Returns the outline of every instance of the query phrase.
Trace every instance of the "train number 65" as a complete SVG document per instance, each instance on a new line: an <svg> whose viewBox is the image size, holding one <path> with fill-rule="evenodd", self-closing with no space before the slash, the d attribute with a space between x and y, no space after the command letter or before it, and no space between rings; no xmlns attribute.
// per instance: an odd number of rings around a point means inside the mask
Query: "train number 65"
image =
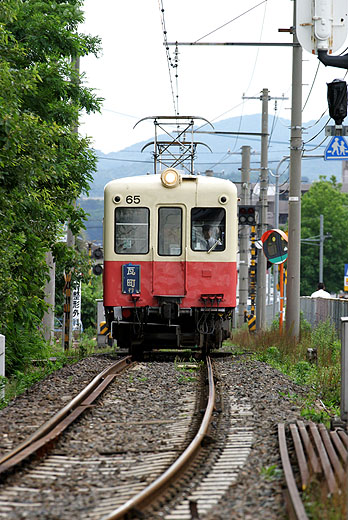
<svg viewBox="0 0 348 520"><path fill-rule="evenodd" d="M138 204L140 203L140 196L138 195L131 196L133 195L128 195L126 198L126 203L129 204L133 204L131 203Z"/></svg>

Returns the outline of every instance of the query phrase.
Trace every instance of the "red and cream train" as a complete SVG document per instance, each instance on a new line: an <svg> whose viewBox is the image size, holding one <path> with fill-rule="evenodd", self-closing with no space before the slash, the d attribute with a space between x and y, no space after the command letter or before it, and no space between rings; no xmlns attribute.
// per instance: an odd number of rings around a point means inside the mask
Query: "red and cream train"
<svg viewBox="0 0 348 520"><path fill-rule="evenodd" d="M174 168L168 168L160 174L124 178L111 181L104 188L104 304L107 325L113 338L121 348L125 348L135 355L142 355L143 351L164 347L196 347L206 352L213 348L219 348L230 331L230 324L236 303L237 270L236 265L237 243L237 192L235 184L227 180L199 175L186 175Z"/></svg>

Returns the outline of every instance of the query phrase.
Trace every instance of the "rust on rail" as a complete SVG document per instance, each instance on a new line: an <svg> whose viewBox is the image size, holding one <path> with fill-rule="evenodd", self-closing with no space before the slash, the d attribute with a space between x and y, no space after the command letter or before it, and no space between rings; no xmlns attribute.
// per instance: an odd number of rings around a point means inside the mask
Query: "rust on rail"
<svg viewBox="0 0 348 520"><path fill-rule="evenodd" d="M187 448L167 470L153 482L124 504L101 519L104 520L116 520L126 518L129 513L133 511L137 511L147 505L165 488L178 478L178 475L184 471L199 451L206 436L213 415L215 400L215 388L213 374L213 370L210 357L206 357L206 362L208 377L209 391L208 400L203 418L198 432Z"/></svg>
<svg viewBox="0 0 348 520"><path fill-rule="evenodd" d="M312 480L319 477L326 487L328 494L332 495L342 490L345 485L347 472L348 451L348 434L342 429L329 432L323 424L315 424L311 422L306 426L301 420L296 423L289 425L301 479L300 490L305 490ZM308 518L305 511L292 469L289 457L284 424L278 424L278 434L280 451L287 488L286 493L288 509L293 519L304 520Z"/></svg>
<svg viewBox="0 0 348 520"><path fill-rule="evenodd" d="M7 471L50 443L54 440L73 422L82 414L105 389L109 385L116 375L132 362L131 356L126 356L101 372L69 403L64 408L59 411L23 442L10 452L3 456L0 460L0 474Z"/></svg>

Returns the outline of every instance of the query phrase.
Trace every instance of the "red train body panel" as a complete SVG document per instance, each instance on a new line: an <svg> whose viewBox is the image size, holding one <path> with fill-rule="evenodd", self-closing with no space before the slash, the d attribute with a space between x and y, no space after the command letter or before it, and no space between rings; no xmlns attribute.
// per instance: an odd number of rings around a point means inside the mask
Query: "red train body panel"
<svg viewBox="0 0 348 520"><path fill-rule="evenodd" d="M141 290L138 306L154 306L158 305L157 295L182 296L180 308L204 307L204 303L201 298L202 293L209 294L222 294L221 306L232 308L236 307L236 294L237 272L235 262L226 263L202 262L140 262L136 264L141 267ZM122 293L122 267L125 262L115 261L104 261L104 306L108 307L123 306L121 307L133 306L133 301L131 295Z"/></svg>

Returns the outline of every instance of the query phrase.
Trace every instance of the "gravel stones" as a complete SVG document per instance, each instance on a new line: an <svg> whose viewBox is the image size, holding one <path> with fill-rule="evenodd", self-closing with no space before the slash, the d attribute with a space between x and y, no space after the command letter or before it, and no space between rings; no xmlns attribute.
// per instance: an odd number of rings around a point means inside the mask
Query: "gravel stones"
<svg viewBox="0 0 348 520"><path fill-rule="evenodd" d="M277 425L280 422L288 423L301 419L300 406L296 403L300 397L305 398L309 391L292 382L280 372L261 362L248 360L242 357L228 359L216 360L215 365L218 369L220 383L223 395L228 395L232 393L237 401L249 404L252 415L245 417L245 427L252 426L254 439L250 455L245 466L239 473L237 481L230 489L221 502L206 516L206 520L224 520L232 518L236 520L253 520L257 518L264 518L268 520L278 520L287 518L284 501L283 490L284 482L278 444Z"/></svg>
<svg viewBox="0 0 348 520"><path fill-rule="evenodd" d="M96 509L100 502L114 508L116 495L121 500L127 497L125 490L129 486L135 491L141 489L151 479L151 470L146 470L146 465L155 459L167 464L179 454L182 441L188 438L191 424L196 420L196 382L180 376L173 363L141 363L121 375L76 424L72 425L51 453L44 467L33 461L26 463L20 471L10 475L0 489L0 503L10 499L4 498L14 484L21 487L21 499L32 505L29 510L13 507L8 510L7 518L15 520L25 518L36 519L101 518ZM306 397L307 390L291 382L284 375L263 363L236 356L214 360L219 387L222 395L221 414L229 417L231 399L247 406L250 411L243 419L245 428L253 428L253 441L247 463L239 472L236 481L222 498L204 518L208 520L244 520L262 518L269 520L286 518L283 496L283 481L277 435L277 422L293 422L301 417L297 397ZM106 357L96 356L66 367L38 383L0 412L0 451L4 453L26 437L77 394L98 373L113 362ZM172 435L174 427L180 421L179 435ZM36 490L32 494L24 489ZM211 470L206 461L207 473Z"/></svg>

